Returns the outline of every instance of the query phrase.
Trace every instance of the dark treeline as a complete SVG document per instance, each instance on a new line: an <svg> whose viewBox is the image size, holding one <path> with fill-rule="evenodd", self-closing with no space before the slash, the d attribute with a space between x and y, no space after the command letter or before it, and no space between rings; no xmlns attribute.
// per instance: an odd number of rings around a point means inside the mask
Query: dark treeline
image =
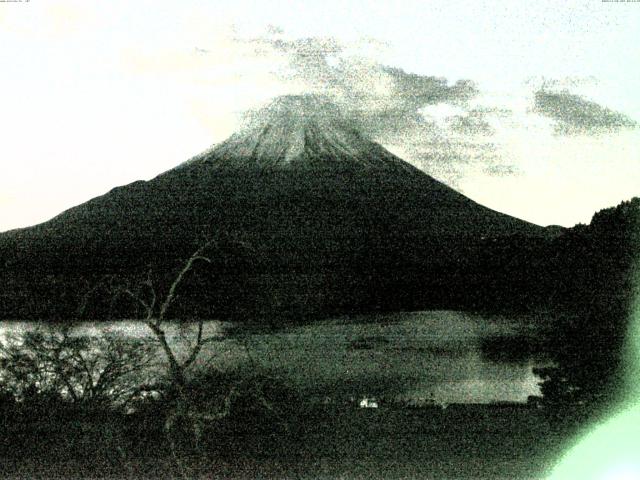
<svg viewBox="0 0 640 480"><path fill-rule="evenodd" d="M635 198L596 213L588 226L580 224L565 230L551 240L540 243L531 251L535 257L512 255L513 260L509 268L511 274L504 277L518 279L513 293L532 300L531 304L541 320L541 335L535 338L495 339L484 345L490 357L515 359L531 355L541 355L548 360L549 366L535 370L541 378L542 394L550 415L560 421L568 419L581 423L595 419L624 397L625 349L634 300L638 294L638 265L640 248L640 198ZM493 292L509 291L498 288Z"/></svg>
<svg viewBox="0 0 640 480"><path fill-rule="evenodd" d="M557 313L555 321L546 327L546 348L557 365L537 371L543 379L542 392L547 402L560 408L567 404L575 407L571 412L585 421L601 414L624 396L625 350L630 322L634 320L632 306L639 292L637 275L640 247L640 198L635 198L618 206L597 212L588 226L579 225L557 238L550 254L550 264L556 273L554 280L551 284L554 288L552 305Z"/></svg>

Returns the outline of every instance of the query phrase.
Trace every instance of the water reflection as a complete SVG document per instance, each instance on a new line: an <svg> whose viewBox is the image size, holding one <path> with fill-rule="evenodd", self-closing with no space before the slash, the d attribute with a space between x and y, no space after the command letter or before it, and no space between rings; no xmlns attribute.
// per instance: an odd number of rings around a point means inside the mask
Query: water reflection
<svg viewBox="0 0 640 480"><path fill-rule="evenodd" d="M529 395L539 395L538 378L531 372L536 363L531 357L512 361L488 358L482 351L483 342L498 335L504 338L527 331L527 325L520 321L470 315L462 312L430 311L333 318L320 322L272 331L249 330L217 321L206 321L204 336L218 339L204 348L199 359L199 365L224 371L255 367L274 373L308 395L359 395L363 394L404 399L431 398L440 403L468 403L500 401L526 401ZM143 322L133 321L85 322L73 325L72 334L92 336L107 332L129 338L149 338L153 335ZM178 355L186 355L194 338L195 325L166 324L167 338ZM26 322L1 322L0 339L8 334L34 328L37 324Z"/></svg>

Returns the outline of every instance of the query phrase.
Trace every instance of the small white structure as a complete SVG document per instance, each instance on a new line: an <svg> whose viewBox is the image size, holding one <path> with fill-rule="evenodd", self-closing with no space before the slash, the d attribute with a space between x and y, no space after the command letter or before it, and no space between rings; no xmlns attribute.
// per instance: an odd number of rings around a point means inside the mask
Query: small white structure
<svg viewBox="0 0 640 480"><path fill-rule="evenodd" d="M360 401L359 406L361 408L378 408L378 402L374 399L365 397Z"/></svg>

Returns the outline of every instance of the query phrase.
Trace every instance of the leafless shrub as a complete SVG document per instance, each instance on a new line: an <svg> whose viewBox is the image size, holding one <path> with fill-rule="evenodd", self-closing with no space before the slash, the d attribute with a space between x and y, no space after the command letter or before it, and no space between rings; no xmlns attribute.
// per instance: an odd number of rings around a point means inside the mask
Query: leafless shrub
<svg viewBox="0 0 640 480"><path fill-rule="evenodd" d="M11 334L4 342L0 342L0 381L4 390L12 393L18 401L47 397L70 403L81 404L86 407L104 407L122 404L136 391L155 359L157 347L147 340L127 338L111 333L96 335L84 335L74 334L71 328L38 327L18 334Z"/></svg>

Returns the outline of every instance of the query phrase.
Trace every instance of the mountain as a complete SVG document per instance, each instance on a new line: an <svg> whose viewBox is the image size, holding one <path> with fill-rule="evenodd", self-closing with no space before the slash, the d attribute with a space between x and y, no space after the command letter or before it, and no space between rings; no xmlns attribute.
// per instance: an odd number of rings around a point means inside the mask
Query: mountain
<svg viewBox="0 0 640 480"><path fill-rule="evenodd" d="M246 127L218 145L149 181L140 181L114 189L41 224L0 234L0 262L4 287L0 305L0 317L45 318L72 316L79 294L108 274L120 279L130 279L150 269L165 284L181 263L208 237L219 240L215 263L184 292L180 314L249 318L279 314L304 315L349 310L472 306L484 297L487 286L499 282L518 283L518 276L500 277L499 272L517 261L518 251L505 251L515 244L532 245L549 234L543 228L483 207L394 155L368 138L357 128L357 121L343 117L337 107L321 96L282 96L249 117ZM104 305L93 312L96 317L104 314Z"/></svg>
<svg viewBox="0 0 640 480"><path fill-rule="evenodd" d="M366 139L354 123L343 116L336 106L321 96L309 95L279 97L269 105L250 117L245 128L211 150L191 160L186 164L202 163L217 167L235 168L296 169L316 170L321 169L384 169L397 172L419 173L416 168L394 156L378 144Z"/></svg>

